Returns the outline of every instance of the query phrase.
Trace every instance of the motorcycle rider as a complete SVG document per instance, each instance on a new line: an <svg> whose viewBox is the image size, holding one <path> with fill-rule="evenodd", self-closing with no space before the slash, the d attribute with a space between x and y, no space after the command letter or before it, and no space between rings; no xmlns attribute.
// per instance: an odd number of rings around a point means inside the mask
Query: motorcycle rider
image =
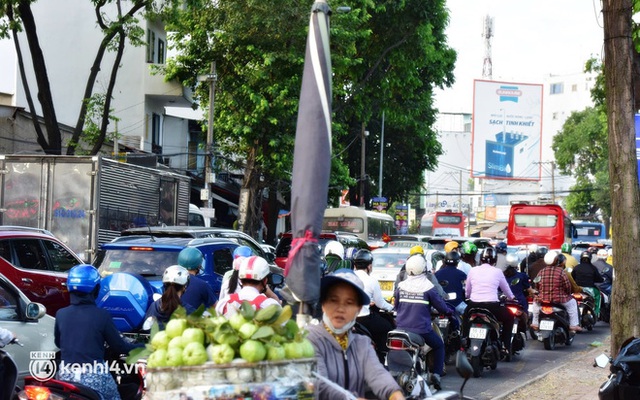
<svg viewBox="0 0 640 400"><path fill-rule="evenodd" d="M503 242L498 242L495 247L497 255L496 266L498 268L503 271L506 265L507 245L507 243Z"/></svg>
<svg viewBox="0 0 640 400"><path fill-rule="evenodd" d="M425 273L430 281L436 288L441 297L446 298L446 294L437 279L434 275L432 270L428 268L425 268ZM419 245L415 245L410 250L410 254L407 261L413 257L420 257L425 260L426 263L429 264L426 260L423 247ZM397 288L399 283L405 280L407 276L406 266L406 262L401 268L396 278L394 285L394 292Z"/></svg>
<svg viewBox="0 0 640 400"><path fill-rule="evenodd" d="M461 315L463 314L466 307L465 298L465 292L464 287L467 276L463 271L457 268L460 260L460 254L456 251L452 251L446 254L442 268L434 274L441 285L446 281L446 293L455 293L456 297L454 300L448 299L445 301L450 305L455 308L457 312Z"/></svg>
<svg viewBox="0 0 640 400"><path fill-rule="evenodd" d="M201 251L194 247L186 247L178 254L178 264L183 267L189 272L190 276L189 284L181 298L182 303L189 314L195 311L203 304L206 310L215 304L215 295L210 285L198 275L202 267L204 257Z"/></svg>
<svg viewBox="0 0 640 400"><path fill-rule="evenodd" d="M498 296L498 288L510 301L515 298L501 270L495 267L496 259L496 253L494 248L489 246L483 249L480 257L481 265L473 268L468 275L465 289L467 301L467 308L463 320L463 335L468 333L469 310L475 307L480 307L489 310L502 324L501 336L503 356L510 354L510 342L514 320L512 315L506 307L500 303Z"/></svg>
<svg viewBox="0 0 640 400"><path fill-rule="evenodd" d="M580 257L580 263L572 270L571 274L577 284L581 286L583 290L591 295L594 299L595 304L594 311L596 319L600 314L600 308L601 298L600 291L596 284L604 282L604 280L597 268L591 263L591 256L587 251L583 251Z"/></svg>
<svg viewBox="0 0 640 400"><path fill-rule="evenodd" d="M571 254L572 248L571 244L567 242L562 244L561 249L562 254L564 255L566 259L565 266L566 269L569 269L569 271L579 264L578 260Z"/></svg>
<svg viewBox="0 0 640 400"><path fill-rule="evenodd" d="M518 257L514 254L507 254L505 258L505 264L502 269L503 273L516 300L523 308L526 317L528 310L528 303L527 296L532 293L529 277L526 273L518 271ZM517 279L517 283L513 283L516 281Z"/></svg>
<svg viewBox="0 0 640 400"><path fill-rule="evenodd" d="M239 266L244 258L252 256L253 252L251 248L247 246L238 246L233 252L232 257L233 255L232 269L228 271L224 274L220 292L219 299L222 299L233 293L235 293L240 290L238 275Z"/></svg>
<svg viewBox="0 0 640 400"><path fill-rule="evenodd" d="M98 272L92 265L80 264L70 269L67 278L67 287L69 291L71 304L59 310L56 315L54 334L55 345L60 348L61 361L57 379L80 383L88 386L99 393L102 399L119 400L120 396L114 379L104 364L105 342L117 353L124 354L135 348L144 346L144 344L131 344L123 340L108 311L97 307L95 302L100 286L100 276ZM91 368L100 364L105 368ZM78 369L72 368L77 365Z"/></svg>
<svg viewBox="0 0 640 400"><path fill-rule="evenodd" d="M596 254L595 260L592 261L592 263L598 270L600 274L609 279L609 283L613 281L613 277L612 273L613 271L613 267L605 261L608 256L608 253L606 249L599 249Z"/></svg>
<svg viewBox="0 0 640 400"><path fill-rule="evenodd" d="M216 311L224 316L229 317L237 313L243 301L249 301L256 310L262 309L272 304L281 305L280 301L276 295L267 291L268 285L268 276L271 274L268 262L264 258L257 256L253 256L243 259L239 268L238 274L241 284L241 290L219 301L216 306Z"/></svg>
<svg viewBox="0 0 640 400"><path fill-rule="evenodd" d="M371 301L363 289L363 283L351 269L340 269L322 278L320 284L320 301L322 308L322 323L310 325L308 338L314 347L317 364L318 374L326 378L362 399L365 394L365 385L369 386L378 399L404 400L405 398L399 386L390 374L378 360L369 338L351 332L361 307ZM318 400L330 400L344 398L344 394L319 380L316 387Z"/></svg>
<svg viewBox="0 0 640 400"><path fill-rule="evenodd" d="M163 284L163 292L162 297L151 304L147 310L145 318L153 317L161 328L167 323L175 310L180 306L184 306L181 299L189 283L191 275L184 267L177 265L172 265L165 269L162 280Z"/></svg>
<svg viewBox="0 0 640 400"><path fill-rule="evenodd" d="M529 266L535 262L539 257L538 252L539 248L537 244L529 244L527 247L528 253L527 257L522 260L520 264L520 271L526 273L533 279L529 271Z"/></svg>
<svg viewBox="0 0 640 400"><path fill-rule="evenodd" d="M345 259L345 250L343 245L338 241L329 241L324 248L324 257L326 265L325 275L344 268L349 269L353 269L352 264L350 260Z"/></svg>
<svg viewBox="0 0 640 400"><path fill-rule="evenodd" d="M453 316L454 310L451 306L447 305L425 273L426 261L423 257L414 256L407 259L406 268L408 276L406 280L400 282L394 293L394 303L397 311L396 320L397 328L421 335L434 352L434 364L430 382L437 391L441 389L440 377L443 375L445 354L444 343L439 334L433 331L431 323L431 307L435 308L438 312Z"/></svg>
<svg viewBox="0 0 640 400"><path fill-rule="evenodd" d="M355 268L355 273L363 283L364 292L368 295L371 300L371 304L367 303L363 305L356 320L365 327L370 332L371 336L374 341L381 363L384 363L384 355L388 351L386 340L388 332L394 328L391 322L385 318L378 312L371 311L370 306L375 306L384 311L392 311L394 306L386 301L382 296L382 292L378 280L370 276L372 268L373 257L370 251L365 249L361 249L354 254L352 262Z"/></svg>
<svg viewBox="0 0 640 400"><path fill-rule="evenodd" d="M478 249L476 245L470 241L466 241L463 245L461 251L461 259L458 264L457 268L463 271L467 276L471 268L476 266L476 256Z"/></svg>
<svg viewBox="0 0 640 400"><path fill-rule="evenodd" d="M537 301L559 303L563 305L567 311L569 319L570 330L576 332L583 331L579 325L577 301L572 297L571 284L563 268L565 260L565 256L554 251L546 253L544 260L547 265L540 273L540 280L537 285L538 289L538 300L533 302L532 309L533 317L531 327L536 330L538 329L539 315L540 308Z"/></svg>
<svg viewBox="0 0 640 400"><path fill-rule="evenodd" d="M523 270L532 280L535 279L538 274L541 270L547 266L544 261L544 257L547 252L547 247L537 246L536 255L536 260L529 264L527 270Z"/></svg>

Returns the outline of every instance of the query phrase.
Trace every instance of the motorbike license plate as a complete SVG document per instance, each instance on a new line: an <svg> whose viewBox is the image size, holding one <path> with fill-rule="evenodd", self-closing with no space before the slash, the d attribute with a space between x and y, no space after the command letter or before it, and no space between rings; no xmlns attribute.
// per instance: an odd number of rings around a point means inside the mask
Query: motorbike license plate
<svg viewBox="0 0 640 400"><path fill-rule="evenodd" d="M441 318L443 319L439 319L438 323L439 327L444 328L448 326L449 322L450 321L446 318Z"/></svg>
<svg viewBox="0 0 640 400"><path fill-rule="evenodd" d="M382 291L393 291L394 282L392 281L380 281L380 286Z"/></svg>
<svg viewBox="0 0 640 400"><path fill-rule="evenodd" d="M513 324L512 332L513 334L517 334L518 332L518 324L517 322Z"/></svg>
<svg viewBox="0 0 640 400"><path fill-rule="evenodd" d="M540 327L539 325L540 330L553 330L554 328L554 321L548 320L544 320L540 322Z"/></svg>
<svg viewBox="0 0 640 400"><path fill-rule="evenodd" d="M487 334L487 330L488 329L484 328L471 327L470 330L469 334L469 338L474 339L485 339L485 338Z"/></svg>

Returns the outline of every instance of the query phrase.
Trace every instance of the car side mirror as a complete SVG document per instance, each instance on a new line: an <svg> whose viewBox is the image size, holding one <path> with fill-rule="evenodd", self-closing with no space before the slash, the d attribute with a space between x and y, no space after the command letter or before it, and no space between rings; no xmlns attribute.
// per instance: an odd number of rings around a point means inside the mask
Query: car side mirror
<svg viewBox="0 0 640 400"><path fill-rule="evenodd" d="M284 276L280 274L271 274L269 281L270 281L271 285L275 286L279 286L283 284L284 282Z"/></svg>
<svg viewBox="0 0 640 400"><path fill-rule="evenodd" d="M265 252L265 256L266 260L270 263L274 263L276 258L274 254L270 252Z"/></svg>
<svg viewBox="0 0 640 400"><path fill-rule="evenodd" d="M36 320L42 318L46 313L46 308L43 304L37 303L32 303L34 302L27 304L25 314L27 319L32 320Z"/></svg>

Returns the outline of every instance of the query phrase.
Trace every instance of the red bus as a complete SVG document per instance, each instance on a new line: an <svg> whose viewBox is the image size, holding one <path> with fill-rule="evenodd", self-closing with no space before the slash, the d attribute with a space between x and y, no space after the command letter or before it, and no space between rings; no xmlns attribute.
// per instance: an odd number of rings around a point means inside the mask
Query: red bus
<svg viewBox="0 0 640 400"><path fill-rule="evenodd" d="M559 250L564 242L571 242L571 222L565 210L558 205L552 204L542 205L516 204L511 206L507 231L507 242L509 246L525 245L534 244L545 246L550 250Z"/></svg>
<svg viewBox="0 0 640 400"><path fill-rule="evenodd" d="M453 212L450 210L445 211L440 211L433 213L426 214L421 218L420 233L421 234L433 236L465 236L465 218L462 212Z"/></svg>

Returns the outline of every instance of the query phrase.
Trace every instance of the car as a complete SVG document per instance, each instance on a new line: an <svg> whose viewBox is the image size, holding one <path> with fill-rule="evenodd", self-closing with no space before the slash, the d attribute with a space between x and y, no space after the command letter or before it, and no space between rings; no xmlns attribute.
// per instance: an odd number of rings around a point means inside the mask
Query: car
<svg viewBox="0 0 640 400"><path fill-rule="evenodd" d="M30 364L33 360L30 352L46 352L52 355L58 350L54 342L55 319L46 313L46 307L39 303L31 302L25 294L5 276L0 273L0 326L11 331L22 345L12 344L5 346L3 350L7 351L16 363L18 368L18 384L22 388L24 378L30 375Z"/></svg>
<svg viewBox="0 0 640 400"><path fill-rule="evenodd" d="M227 238L236 240L238 244L250 247L254 254L264 258L272 265L276 258L270 253L266 252L258 242L246 233L237 230L215 227L181 226L165 226L163 227L154 227L134 228L126 229L121 232L121 236L146 235L150 235L156 237L171 237L194 238Z"/></svg>
<svg viewBox="0 0 640 400"><path fill-rule="evenodd" d="M356 250L363 249L369 249L367 242L366 242L354 234L343 232L322 232L319 236L318 243L320 247L321 255L327 242L337 240L344 246L345 250L352 249ZM275 256L275 263L281 268L285 268L291 246L292 238L291 232L287 232L282 235L276 247Z"/></svg>
<svg viewBox="0 0 640 400"><path fill-rule="evenodd" d="M386 299L393 297L394 286L396 278L401 268L405 263L410 254L410 247L404 246L402 247L391 247L379 248L372 251L373 260L372 267L371 276L379 281L383 297Z"/></svg>
<svg viewBox="0 0 640 400"><path fill-rule="evenodd" d="M54 317L58 309L69 306L69 294L66 287L67 271L74 266L83 263L82 259L61 241L48 231L36 228L9 226L1 226L0 231L0 272L23 292L30 301L41 303L45 306L48 314Z"/></svg>
<svg viewBox="0 0 640 400"><path fill-rule="evenodd" d="M399 235L389 235L390 241L408 241L427 242L431 237L431 236L419 234L401 234L403 235L397 234Z"/></svg>

